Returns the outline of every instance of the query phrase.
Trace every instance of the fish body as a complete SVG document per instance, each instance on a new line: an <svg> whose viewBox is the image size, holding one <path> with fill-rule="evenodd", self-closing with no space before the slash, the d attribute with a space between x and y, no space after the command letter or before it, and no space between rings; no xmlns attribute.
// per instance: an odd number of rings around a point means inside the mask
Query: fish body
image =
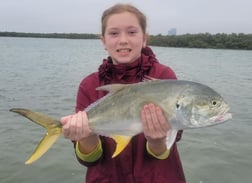
<svg viewBox="0 0 252 183"><path fill-rule="evenodd" d="M154 80L133 84L119 84L105 85L96 89L110 92L105 96L89 106L86 110L89 121L90 128L96 133L114 138L117 144L117 147L113 157L117 156L126 146L130 140L132 136L142 132L142 125L140 112L144 105L147 104L152 103L161 107L165 116L171 127L171 131L167 135L167 148L171 147L175 140L176 136L178 130L193 128L205 127L220 124L232 117L228 106L222 97L213 89L205 85L191 81L175 80ZM48 132L42 140L26 164L29 164L41 157L57 139L62 134L60 121L43 114L24 109L11 109L11 111L16 112L22 115L48 129Z"/></svg>

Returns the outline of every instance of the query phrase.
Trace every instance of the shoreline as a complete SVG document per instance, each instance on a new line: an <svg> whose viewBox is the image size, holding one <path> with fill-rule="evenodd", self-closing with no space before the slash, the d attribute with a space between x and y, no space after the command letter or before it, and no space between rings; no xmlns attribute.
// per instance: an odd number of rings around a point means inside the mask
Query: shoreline
<svg viewBox="0 0 252 183"><path fill-rule="evenodd" d="M238 34L234 33L230 34L220 33L215 34L205 33L199 33L197 34L171 35L149 35L148 45L153 46L167 47L188 48L201 48L224 49L247 50L252 50L252 34L248 34L240 33ZM0 37L19 37L42 38L48 38L71 39L100 39L100 34L80 33L35 33L13 32L0 32Z"/></svg>

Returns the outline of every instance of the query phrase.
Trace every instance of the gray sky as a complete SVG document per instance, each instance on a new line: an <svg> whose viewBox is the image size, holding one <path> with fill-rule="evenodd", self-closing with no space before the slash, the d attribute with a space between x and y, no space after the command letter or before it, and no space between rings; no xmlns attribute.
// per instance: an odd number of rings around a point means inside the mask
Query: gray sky
<svg viewBox="0 0 252 183"><path fill-rule="evenodd" d="M169 29L173 28L177 28L177 34L194 33L203 33L208 32L213 34L218 33L252 33L252 0L151 0L122 0L120 1L114 0L32 0L0 0L0 31L28 32L41 33L100 33L100 18L103 11L107 8L116 3L121 2L131 3L144 12L148 20L148 33L153 35L160 34L166 35Z"/></svg>

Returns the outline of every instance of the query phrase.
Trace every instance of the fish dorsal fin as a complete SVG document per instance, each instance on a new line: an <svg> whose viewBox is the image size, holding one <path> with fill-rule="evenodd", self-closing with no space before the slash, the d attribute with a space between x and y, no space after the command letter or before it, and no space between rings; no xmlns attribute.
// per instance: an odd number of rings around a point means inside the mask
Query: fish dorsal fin
<svg viewBox="0 0 252 183"><path fill-rule="evenodd" d="M108 85L104 85L96 88L96 90L101 90L108 91L110 93L114 93L119 91L123 89L128 86L130 85L128 84L110 84Z"/></svg>
<svg viewBox="0 0 252 183"><path fill-rule="evenodd" d="M123 151L130 141L132 137L130 136L116 135L112 135L111 138L113 138L115 140L116 144L116 149L112 156L112 158L115 158L117 156Z"/></svg>
<svg viewBox="0 0 252 183"><path fill-rule="evenodd" d="M129 86L129 84L110 84L108 85L104 85L96 88L96 90L100 91L101 90L109 92L110 93L106 95L96 101L88 106L85 110L87 112L95 107L101 102L114 93L115 93Z"/></svg>
<svg viewBox="0 0 252 183"><path fill-rule="evenodd" d="M101 90L109 92L108 94L102 97L89 105L85 110L87 112L95 107L104 100L108 97L114 93L118 92L119 91L128 86L128 84L112 84L108 85L104 85L96 88L96 90L100 91Z"/></svg>

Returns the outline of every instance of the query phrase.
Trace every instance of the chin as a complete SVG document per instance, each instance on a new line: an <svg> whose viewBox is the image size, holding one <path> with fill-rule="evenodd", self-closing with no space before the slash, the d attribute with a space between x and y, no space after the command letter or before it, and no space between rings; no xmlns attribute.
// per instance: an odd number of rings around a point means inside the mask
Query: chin
<svg viewBox="0 0 252 183"><path fill-rule="evenodd" d="M115 64L128 64L133 62L136 60L122 59L116 59L116 60L112 62Z"/></svg>

